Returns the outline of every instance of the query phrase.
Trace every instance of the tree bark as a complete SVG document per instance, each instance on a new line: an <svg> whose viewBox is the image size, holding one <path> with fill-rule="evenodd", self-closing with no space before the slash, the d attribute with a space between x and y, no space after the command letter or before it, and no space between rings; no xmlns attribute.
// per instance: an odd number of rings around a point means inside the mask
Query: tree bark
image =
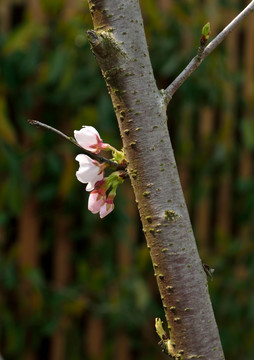
<svg viewBox="0 0 254 360"><path fill-rule="evenodd" d="M199 358L213 360L224 359L223 353L208 291L207 281L197 249L179 178L167 127L166 102L162 92L157 88L150 61L139 4L139 0L88 0L95 30L88 30L87 34L91 47L103 74L117 117L125 153L128 161L128 171L134 191L148 247L151 257L170 333L172 349L170 355L174 359L192 359Z"/></svg>

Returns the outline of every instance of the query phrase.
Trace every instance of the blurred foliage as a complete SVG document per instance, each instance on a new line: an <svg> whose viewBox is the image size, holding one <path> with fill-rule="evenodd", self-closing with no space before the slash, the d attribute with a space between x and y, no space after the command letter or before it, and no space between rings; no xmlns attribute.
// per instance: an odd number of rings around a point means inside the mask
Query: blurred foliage
<svg viewBox="0 0 254 360"><path fill-rule="evenodd" d="M123 328L129 340L133 359L153 359L161 356L153 326L154 317L163 315L150 261L138 220L134 201L130 202L129 188L124 184L117 197L116 211L102 221L87 211L87 196L82 185L76 181L75 174L77 166L74 160L77 150L54 134L30 127L25 119L34 118L70 134L84 124L96 126L105 141L119 148L121 144L114 112L100 71L90 51L84 31L92 25L87 7L78 10L70 17L64 15L65 0L42 0L41 4L44 14L42 21L31 15L24 4L23 17L17 16L15 7L8 9L12 20L8 30L0 33L0 174L1 178L0 193L0 348L5 359L26 359L27 350L36 352L36 359L49 358L52 338L60 329L65 335L64 350L65 358L75 360L91 358L86 340L89 330L86 326L92 318L99 319L105 328L102 358L113 359L118 334ZM216 269L214 281L209 285L225 352L226 358L251 360L254 356L254 294L254 251L252 239L254 232L254 176L244 176L240 170L246 159L253 159L254 140L253 101L244 97L244 74L240 33L236 48L238 72L233 71L229 64L226 46L221 46L178 91L169 107L169 128L179 167L184 166L188 176L188 185L185 190L201 253L209 264ZM163 10L155 0L141 2L154 72L160 88L167 86L179 73L195 53L203 26L209 19L215 36L214 20L219 13L233 9L231 2L219 0L207 5L196 1L174 1L168 10ZM225 230L218 225L217 213L220 209L218 191L225 177L230 187L230 230ZM203 199L209 201L211 214L205 244L199 238L199 219L195 218L195 211ZM211 131L203 135L200 121L209 121L200 115L202 108L209 108L213 113ZM67 274L60 282L56 268L58 255L66 246L68 250L67 260L59 271ZM233 100L227 97L228 86L237 94ZM229 125L221 120L226 112L231 112ZM27 216L29 221L26 240L21 227L27 223ZM30 251L29 244L36 242L36 250ZM122 252L129 254L121 263ZM21 249L19 244L26 244L27 248ZM33 210L29 212L30 203Z"/></svg>

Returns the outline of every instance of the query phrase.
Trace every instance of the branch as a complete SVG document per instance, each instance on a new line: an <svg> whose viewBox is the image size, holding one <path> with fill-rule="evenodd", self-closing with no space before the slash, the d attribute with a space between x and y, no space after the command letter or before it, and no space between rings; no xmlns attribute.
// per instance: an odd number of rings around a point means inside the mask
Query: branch
<svg viewBox="0 0 254 360"><path fill-rule="evenodd" d="M91 152L85 149L77 143L75 139L66 135L57 129L54 128L48 125L35 120L31 120L29 119L28 121L30 124L35 126L41 128L52 131L61 136L72 143L73 144L82 149L82 152L89 156L91 158L101 163L107 163L109 167L113 168L117 170L125 170L126 166L124 166L113 161Z"/></svg>
<svg viewBox="0 0 254 360"><path fill-rule="evenodd" d="M199 54L194 57L187 66L169 86L163 91L164 95L164 100L167 105L174 94L183 83L199 66L208 55L228 36L239 24L247 15L254 11L254 0L245 8L245 9L226 26L215 38L208 46L207 45L201 55Z"/></svg>

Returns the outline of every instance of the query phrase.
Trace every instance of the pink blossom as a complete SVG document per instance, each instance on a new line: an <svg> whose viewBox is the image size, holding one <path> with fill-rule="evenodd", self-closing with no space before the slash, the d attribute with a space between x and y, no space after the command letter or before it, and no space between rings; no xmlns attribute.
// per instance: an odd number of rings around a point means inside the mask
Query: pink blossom
<svg viewBox="0 0 254 360"><path fill-rule="evenodd" d="M89 196L88 203L88 209L94 214L98 213L100 214L100 218L103 218L111 212L114 208L113 200L114 200L115 195L109 194L108 198L106 198L106 193L107 187L105 181L106 180L98 181L95 185L95 190L92 191Z"/></svg>
<svg viewBox="0 0 254 360"><path fill-rule="evenodd" d="M105 197L96 190L95 190L90 193L88 201L88 210L89 210L94 214L98 213L105 202Z"/></svg>
<svg viewBox="0 0 254 360"><path fill-rule="evenodd" d="M114 207L113 200L113 198L109 196L100 208L100 218L103 218L109 214L109 213L113 211Z"/></svg>
<svg viewBox="0 0 254 360"><path fill-rule="evenodd" d="M78 154L75 159L79 162L79 168L77 172L76 171L76 176L79 181L83 183L87 183L86 190L89 191L93 190L96 182L100 181L104 178L104 174L102 170L101 169L100 164L96 161L91 159L91 158L84 154Z"/></svg>
<svg viewBox="0 0 254 360"><path fill-rule="evenodd" d="M94 127L90 126L83 126L81 130L75 130L74 132L74 136L78 144L85 149L91 152L95 153L99 153L102 149L106 150L109 146L108 144L103 143L103 142L98 132Z"/></svg>

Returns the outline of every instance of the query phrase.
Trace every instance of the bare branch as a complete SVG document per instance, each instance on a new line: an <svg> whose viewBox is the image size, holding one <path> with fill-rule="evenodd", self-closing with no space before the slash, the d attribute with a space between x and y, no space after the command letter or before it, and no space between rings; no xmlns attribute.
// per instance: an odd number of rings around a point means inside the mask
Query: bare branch
<svg viewBox="0 0 254 360"><path fill-rule="evenodd" d="M75 139L66 135L57 129L48 125L35 120L31 120L29 119L28 121L30 124L40 128L45 128L43 129L49 130L59 135L69 141L73 144L82 149L82 152L87 155L91 158L101 163L107 163L109 167L110 167L117 170L125 170L126 166L121 165L115 162L101 156L97 154L91 152L85 149L77 143Z"/></svg>
<svg viewBox="0 0 254 360"><path fill-rule="evenodd" d="M201 56L197 55L193 58L187 66L178 76L164 91L164 99L166 104L168 104L174 94L183 83L199 66L206 57L226 38L239 24L249 14L254 11L254 0L236 17L218 34L214 40L212 40L210 44L206 46Z"/></svg>

